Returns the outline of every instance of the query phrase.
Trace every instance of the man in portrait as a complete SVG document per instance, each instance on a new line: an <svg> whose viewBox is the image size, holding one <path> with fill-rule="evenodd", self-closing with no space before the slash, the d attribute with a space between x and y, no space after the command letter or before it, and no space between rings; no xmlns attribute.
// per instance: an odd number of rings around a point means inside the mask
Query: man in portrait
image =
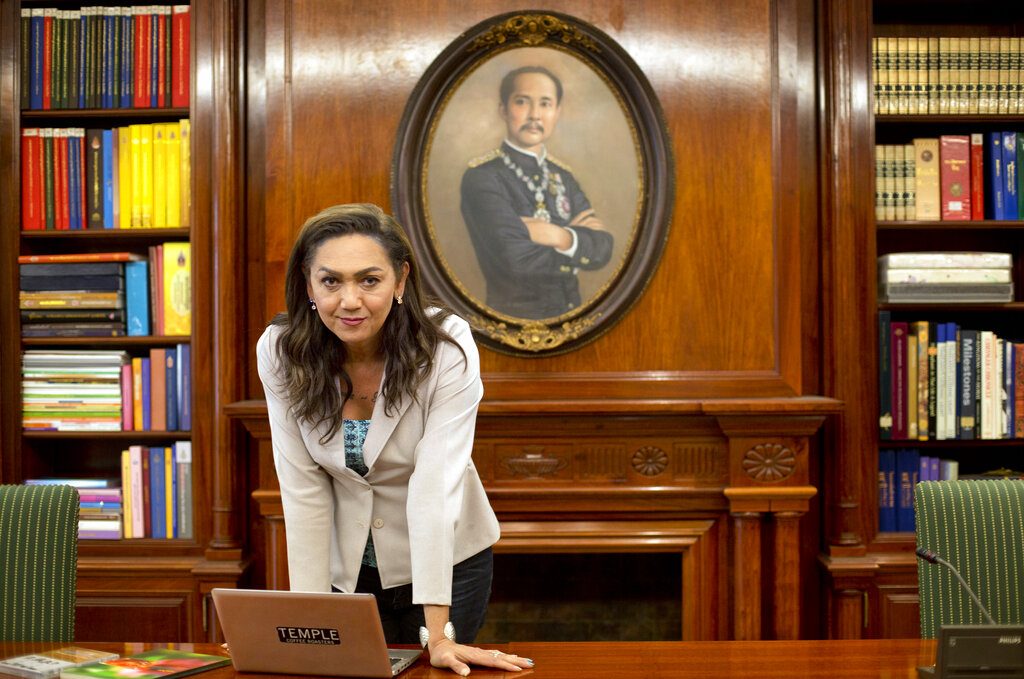
<svg viewBox="0 0 1024 679"><path fill-rule="evenodd" d="M545 144L555 130L560 115L563 91L560 79L542 66L526 66L507 72L501 83L499 112L506 125L506 136L500 147L470 162L461 183L461 210L486 283L486 305L500 313L524 319L546 319L567 313L581 305L578 270L597 270L609 264L615 240L602 223L567 164L549 155Z"/></svg>

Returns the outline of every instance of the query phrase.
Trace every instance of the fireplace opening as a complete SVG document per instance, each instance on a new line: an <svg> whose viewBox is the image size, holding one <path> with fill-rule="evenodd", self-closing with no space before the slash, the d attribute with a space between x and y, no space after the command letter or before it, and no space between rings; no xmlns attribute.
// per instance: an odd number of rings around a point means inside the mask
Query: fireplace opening
<svg viewBox="0 0 1024 679"><path fill-rule="evenodd" d="M681 640L682 628L681 554L677 553L647 553L603 554L495 554L492 594L486 621L477 638L477 643L505 643L513 641L644 641Z"/></svg>

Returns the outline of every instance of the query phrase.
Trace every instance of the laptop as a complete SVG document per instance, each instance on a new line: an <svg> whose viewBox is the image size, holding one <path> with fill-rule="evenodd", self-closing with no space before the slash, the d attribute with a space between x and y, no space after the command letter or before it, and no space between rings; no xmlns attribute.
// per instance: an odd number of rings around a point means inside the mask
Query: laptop
<svg viewBox="0 0 1024 679"><path fill-rule="evenodd" d="M227 642L235 669L240 672L271 673L357 677L393 677L411 665L421 656L421 650L387 649L375 598L372 594L319 593L215 588L212 592L215 608Z"/></svg>

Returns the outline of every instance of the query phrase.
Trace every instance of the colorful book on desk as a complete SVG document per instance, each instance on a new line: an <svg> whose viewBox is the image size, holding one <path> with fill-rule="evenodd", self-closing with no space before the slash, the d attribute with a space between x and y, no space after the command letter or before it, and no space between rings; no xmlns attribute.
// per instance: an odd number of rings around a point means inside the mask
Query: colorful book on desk
<svg viewBox="0 0 1024 679"><path fill-rule="evenodd" d="M230 664L230 658L169 649L154 649L126 657L96 662L68 669L61 672L61 679L85 679L89 678L108 679L169 679L185 676Z"/></svg>
<svg viewBox="0 0 1024 679"><path fill-rule="evenodd" d="M30 679L47 679L58 676L63 670L103 660L114 659L119 656L115 653L95 650L74 646L65 647L16 656L0 661L0 673L9 674Z"/></svg>

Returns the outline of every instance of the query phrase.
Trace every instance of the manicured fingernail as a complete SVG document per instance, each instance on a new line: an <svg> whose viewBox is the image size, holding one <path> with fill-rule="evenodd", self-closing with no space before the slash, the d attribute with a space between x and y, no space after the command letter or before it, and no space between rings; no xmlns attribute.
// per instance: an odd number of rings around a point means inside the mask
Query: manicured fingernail
<svg viewBox="0 0 1024 679"><path fill-rule="evenodd" d="M468 676L470 672L469 668L465 668L465 669L460 670L459 673L462 676Z"/></svg>
<svg viewBox="0 0 1024 679"><path fill-rule="evenodd" d="M535 664L533 660L529 658L522 658L531 666L532 666Z"/></svg>

